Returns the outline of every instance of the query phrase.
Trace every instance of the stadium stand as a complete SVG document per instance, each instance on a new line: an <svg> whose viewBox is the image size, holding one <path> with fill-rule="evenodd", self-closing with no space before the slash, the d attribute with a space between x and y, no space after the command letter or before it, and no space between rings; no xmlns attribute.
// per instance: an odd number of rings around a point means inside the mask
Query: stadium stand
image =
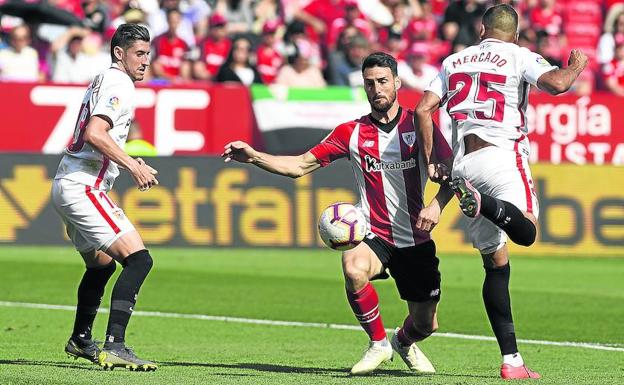
<svg viewBox="0 0 624 385"><path fill-rule="evenodd" d="M242 36L251 41L250 64L258 69L265 84L276 82L281 71L296 79L299 73L292 67L297 55L307 58L309 65L298 65L299 71L321 72L324 79L311 81L311 86L336 85L359 85L348 77L367 53L379 50L395 54L407 69L415 51L426 51L426 64L438 68L442 58L478 40L478 22L486 7L499 1L464 0L447 2L423 0L219 0L213 3L202 0L117 0L104 2L100 0L54 0L46 3L69 16L51 20L43 20L6 9L2 11L0 46L0 79L46 82L85 83L108 64L101 52L114 29L123 22L145 23L153 35L155 64L149 78L157 84L196 82L213 82L230 51L232 39ZM571 47L578 47L589 55L592 63L575 89L582 96L598 90L617 92L607 79L618 65L614 58L617 46L624 43L624 34L618 29L618 21L624 12L622 2L616 1L563 0L510 1L520 11L522 19L519 44L537 50L555 64L563 66ZM170 31L168 12L177 9L180 15L174 31ZM32 35L19 44L13 36L24 34L19 31ZM407 85L414 87L413 73L402 71L408 74ZM28 62L37 59L39 64L37 73ZM178 70L188 65L195 70Z"/></svg>

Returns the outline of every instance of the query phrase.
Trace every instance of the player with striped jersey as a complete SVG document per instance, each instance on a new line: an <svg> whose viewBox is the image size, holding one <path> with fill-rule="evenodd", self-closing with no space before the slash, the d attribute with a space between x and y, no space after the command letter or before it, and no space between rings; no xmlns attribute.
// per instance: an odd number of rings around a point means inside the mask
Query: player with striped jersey
<svg viewBox="0 0 624 385"><path fill-rule="evenodd" d="M397 98L397 90L400 86L395 58L384 53L373 53L365 59L362 66L365 89L372 113L338 126L320 143L304 154L297 156L275 156L257 151L244 142L234 142L226 145L223 155L226 161L234 160L255 165L270 172L295 178L303 176L340 158L347 158L351 163L360 195L360 206L368 219L369 235L358 246L343 253L342 259L348 300L357 319L370 338L369 346L361 360L352 367L351 374L358 375L367 374L392 357L393 348L413 371L432 374L436 370L415 344L431 335L437 328L436 310L440 295L440 276L434 243L430 237L430 231L438 223L441 210L452 196L450 188L442 187L429 205L423 205L423 196L427 175L413 121L413 113L400 107ZM388 342L380 313L378 296L370 280L389 278L386 269L394 277L400 296L408 303L409 313L401 327L397 329ZM436 128L434 145L438 159L448 159L450 164L451 150L440 132Z"/></svg>
<svg viewBox="0 0 624 385"><path fill-rule="evenodd" d="M432 116L441 104L445 104L453 125L453 150L454 156L451 186L460 200L460 208L470 219L469 232L474 246L482 255L486 275L483 287L483 297L487 313L503 357L500 375L505 379L540 378L539 374L528 369L518 351L511 309L509 290L510 269L506 244L507 236L518 245L529 246L536 240L536 228L539 208L528 162L530 149L527 134L526 110L530 84L552 94L562 93L569 89L587 63L587 57L579 51L572 50L567 68L562 69L552 66L541 56L517 45L518 14L510 5L498 5L488 9L483 17L480 44L469 47L445 59L440 73L427 89L416 110L429 174L433 176L436 162L431 149L435 139Z"/></svg>
<svg viewBox="0 0 624 385"><path fill-rule="evenodd" d="M119 173L120 166L129 171L139 189L146 190L158 183L155 177L156 171L139 159L133 159L123 151L130 124L133 117L135 92L134 82L142 80L149 65L150 37L146 28L135 24L123 24L116 31L111 40L111 52L112 66L94 79L86 91L76 124L73 139L66 149L57 171L52 187L52 202L65 224L68 235L85 262L86 269L78 289L78 300L73 332L65 348L68 354L76 358L84 358L108 368L123 367L135 370L156 370L156 364L139 358L125 344L125 333L140 288L152 267L153 261L140 236L130 221L107 194ZM113 289L105 343L101 350L93 341L91 331L106 285L116 268L115 260L124 267Z"/></svg>

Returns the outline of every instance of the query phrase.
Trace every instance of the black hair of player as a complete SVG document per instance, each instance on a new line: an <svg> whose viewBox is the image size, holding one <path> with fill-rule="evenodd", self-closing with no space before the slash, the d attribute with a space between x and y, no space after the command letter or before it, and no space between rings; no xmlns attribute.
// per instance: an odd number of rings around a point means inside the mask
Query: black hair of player
<svg viewBox="0 0 624 385"><path fill-rule="evenodd" d="M498 30L505 33L514 34L517 32L519 20L518 12L509 4L498 4L487 9L482 18L482 23L487 31Z"/></svg>
<svg viewBox="0 0 624 385"><path fill-rule="evenodd" d="M362 74L367 68L380 67L390 68L391 72L394 77L398 76L397 66L397 62L395 58L387 53L381 52L376 52L367 56L364 60L362 66Z"/></svg>
<svg viewBox="0 0 624 385"><path fill-rule="evenodd" d="M119 61L114 54L114 49L116 46L120 47L125 51L133 45L136 40L144 41L148 43L150 42L150 37L149 32L146 27L137 24L127 23L119 26L115 32L111 40L111 51L110 49L112 63L115 63Z"/></svg>

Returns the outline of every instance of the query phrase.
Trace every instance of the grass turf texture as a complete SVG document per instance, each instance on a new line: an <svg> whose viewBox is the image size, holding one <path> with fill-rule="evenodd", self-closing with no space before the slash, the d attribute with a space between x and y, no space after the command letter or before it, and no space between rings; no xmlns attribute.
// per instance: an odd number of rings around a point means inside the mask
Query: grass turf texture
<svg viewBox="0 0 624 385"><path fill-rule="evenodd" d="M500 356L495 342L433 337L419 344L439 370L435 376L417 377L408 371L398 356L371 378L350 378L347 371L359 358L367 342L365 333L358 331L244 324L199 320L133 316L127 335L129 345L135 347L138 354L162 364L156 373L134 373L122 369L106 372L86 362L67 359L62 350L73 324L73 313L69 311L0 307L0 384L175 384L421 384L499 384L498 371ZM155 266L142 290L136 310L217 315L248 318L357 325L344 296L339 254L328 250L265 250L153 249ZM624 259L604 258L512 258L512 296L517 336L524 339L602 343L624 347L621 321L624 317ZM83 271L78 255L71 248L2 246L0 250L0 301L75 305L75 291ZM624 352L520 343L520 349L529 365L544 376L539 384L622 384L624 376ZM492 336L484 311L480 293L483 274L479 257L475 256L441 256L443 291L439 313L440 331ZM377 283L385 326L390 328L401 324L406 309L391 281ZM94 335L102 340L108 314L101 314L96 321ZM109 284L103 306L107 307L113 284Z"/></svg>

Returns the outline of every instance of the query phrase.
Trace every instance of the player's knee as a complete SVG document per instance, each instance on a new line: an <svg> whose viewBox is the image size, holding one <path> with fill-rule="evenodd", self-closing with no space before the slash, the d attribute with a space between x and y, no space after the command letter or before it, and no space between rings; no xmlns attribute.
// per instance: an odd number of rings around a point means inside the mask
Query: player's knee
<svg viewBox="0 0 624 385"><path fill-rule="evenodd" d="M107 276L109 277L113 275L116 270L116 263L113 259L112 261L102 268L102 274Z"/></svg>
<svg viewBox="0 0 624 385"><path fill-rule="evenodd" d="M153 260L147 249L143 249L132 254L125 258L123 262L124 267L132 266L143 271L147 274L153 266Z"/></svg>
<svg viewBox="0 0 624 385"><path fill-rule="evenodd" d="M369 280L367 271L354 263L345 263L343 266L343 273L346 281L349 286L354 288L363 287Z"/></svg>
<svg viewBox="0 0 624 385"><path fill-rule="evenodd" d="M532 245L535 241L537 236L537 230L535 225L532 221L527 218L525 218L524 224L519 232L518 230L512 239L516 244L527 247Z"/></svg>
<svg viewBox="0 0 624 385"><path fill-rule="evenodd" d="M530 246L535 243L536 237L531 237L533 238L528 237L530 238L522 238L518 239L515 243L521 246L525 246L526 247Z"/></svg>

